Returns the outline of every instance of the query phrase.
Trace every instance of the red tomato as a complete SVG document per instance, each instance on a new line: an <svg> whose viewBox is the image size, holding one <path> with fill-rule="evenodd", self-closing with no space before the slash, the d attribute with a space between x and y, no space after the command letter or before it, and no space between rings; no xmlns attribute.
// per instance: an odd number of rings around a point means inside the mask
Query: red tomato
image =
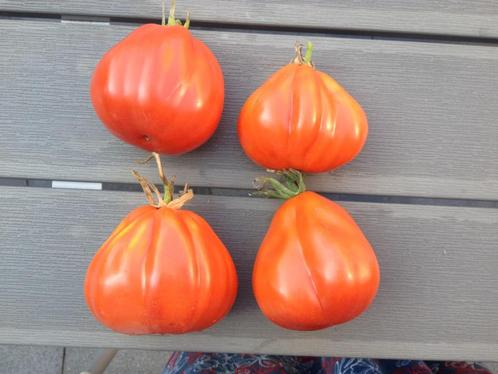
<svg viewBox="0 0 498 374"><path fill-rule="evenodd" d="M310 59L303 58L299 49L298 54L294 62L280 69L274 74L247 99L241 111L238 121L238 133L241 144L248 157L258 164L269 169L279 170L291 168L307 172L322 172L334 169L352 160L361 150L366 140L368 131L367 117L361 107L352 96L330 76L314 68Z"/></svg>
<svg viewBox="0 0 498 374"><path fill-rule="evenodd" d="M209 48L201 41L194 37L187 28L179 25L167 25L147 24L138 28L107 52L97 66L91 81L91 99L96 112L101 120L112 133L124 141L149 151L153 151L166 154L179 154L193 150L208 140L216 130L223 110L224 94L224 82L221 67Z"/></svg>
<svg viewBox="0 0 498 374"><path fill-rule="evenodd" d="M317 330L349 321L364 312L376 295L380 279L379 268L375 253L360 229L347 211L337 204L313 192L304 192L285 202L276 212L256 258L253 274L253 286L255 297L262 311L271 321L285 328L297 330Z"/></svg>
<svg viewBox="0 0 498 374"><path fill-rule="evenodd" d="M194 212L179 209L191 195L190 191L181 197L170 202L160 200L157 206L142 206L132 211L118 226L98 251L88 268L84 285L86 301L91 311L102 324L118 332L129 334L184 333L205 329L223 318L230 310L236 297L238 282L235 266L227 249L206 221ZM152 205L151 189L157 191L154 186L139 176L138 178ZM160 175L170 189L169 197L172 197L172 184Z"/></svg>

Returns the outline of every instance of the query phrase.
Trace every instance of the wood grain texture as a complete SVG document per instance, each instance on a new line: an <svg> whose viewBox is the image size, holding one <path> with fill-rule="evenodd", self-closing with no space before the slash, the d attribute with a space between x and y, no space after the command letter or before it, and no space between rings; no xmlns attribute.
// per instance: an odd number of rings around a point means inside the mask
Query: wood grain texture
<svg viewBox="0 0 498 374"><path fill-rule="evenodd" d="M366 148L355 161L334 173L308 177L308 187L319 191L445 197L495 199L498 195L498 148L495 143L498 136L496 95L498 84L498 47L320 37L313 36L315 61L319 69L333 74L363 105L369 117L370 133ZM134 182L128 170L136 166L133 161L147 157L144 152L121 142L109 134L95 116L89 100L88 83L95 65L104 52L133 29L127 26L9 20L0 20L0 92L3 102L0 118L0 176L100 181ZM166 160L166 170L177 176L179 184L188 181L194 185L244 188L251 187L251 179L263 171L245 157L236 137L236 118L245 98L274 71L289 61L295 39L306 40L307 36L204 30L193 33L208 43L220 60L226 78L226 105L220 128L210 142L195 152ZM155 175L151 164L148 176Z"/></svg>
<svg viewBox="0 0 498 374"><path fill-rule="evenodd" d="M336 0L332 1L320 0L301 1L297 0L253 0L249 1L239 0L186 0L178 2L178 14L183 16L188 9L192 11L194 21L203 21L252 25L265 25L353 30L401 32L483 37L498 37L498 3L493 0L468 1L462 0L431 0L403 1L397 0L363 1ZM0 10L39 12L43 13L96 15L103 16L160 18L160 0L137 1L131 0L116 1L50 0L0 0Z"/></svg>
<svg viewBox="0 0 498 374"><path fill-rule="evenodd" d="M82 285L87 264L106 237L128 211L144 201L141 194L132 192L78 191L12 187L1 187L0 192L0 214L3 218L0 245L0 343L41 344L80 346L105 346L169 350L195 350L347 356L498 360L498 250L498 211L493 209L439 207L364 203L343 203L360 225L376 250L382 270L381 288L373 306L361 317L350 323L322 331L303 333L288 331L277 327L268 322L257 309L250 286L250 276L254 256L278 202L264 199L197 196L189 208L203 215L230 249L240 277L239 295L235 307L228 317L216 326L201 333L178 336L126 336L113 333L100 326L89 313L83 300Z"/></svg>

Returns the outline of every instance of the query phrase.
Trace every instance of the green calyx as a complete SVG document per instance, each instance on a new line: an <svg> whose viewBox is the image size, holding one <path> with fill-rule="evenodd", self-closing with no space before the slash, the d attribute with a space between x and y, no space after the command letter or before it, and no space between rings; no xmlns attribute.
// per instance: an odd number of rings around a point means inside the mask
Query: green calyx
<svg viewBox="0 0 498 374"><path fill-rule="evenodd" d="M177 19L175 19L176 0L171 0L171 6L169 12L168 18L166 24L166 0L162 0L162 20L161 25L164 26L182 25L182 24L181 20ZM187 14L185 22L183 25L186 29L189 29L190 23L190 12L187 12Z"/></svg>
<svg viewBox="0 0 498 374"><path fill-rule="evenodd" d="M257 177L254 181L254 186L259 190L250 195L269 198L289 199L296 196L306 190L302 173L300 171L293 169L279 171L269 170L267 171L276 175L276 177Z"/></svg>
<svg viewBox="0 0 498 374"><path fill-rule="evenodd" d="M313 45L312 42L308 41L306 45L306 50L303 56L303 52L304 47L301 43L297 42L296 43L294 47L295 49L295 56L293 60L290 62L297 64L303 65L307 65L311 67L314 67L312 60Z"/></svg>

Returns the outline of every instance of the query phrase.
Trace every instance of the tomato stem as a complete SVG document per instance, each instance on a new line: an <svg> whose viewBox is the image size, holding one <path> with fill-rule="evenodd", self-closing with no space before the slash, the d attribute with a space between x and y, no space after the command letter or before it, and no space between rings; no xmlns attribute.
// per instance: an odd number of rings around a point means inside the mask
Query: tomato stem
<svg viewBox="0 0 498 374"><path fill-rule="evenodd" d="M168 19L166 24L166 0L162 0L162 16L161 25L163 26L167 25L169 26L178 25L182 25L182 21L178 19L178 20L175 19L176 1L177 0L171 0L171 5L169 11ZM186 17L185 23L183 25L186 29L189 29L190 23L190 11L188 11Z"/></svg>
<svg viewBox="0 0 498 374"><path fill-rule="evenodd" d="M187 11L186 19L184 25L185 28L188 29L189 29L190 23L190 11Z"/></svg>
<svg viewBox="0 0 498 374"><path fill-rule="evenodd" d="M156 164L160 178L163 184L164 189L164 193L163 200L165 203L169 203L173 200L174 190L174 183L170 180L168 180L164 173L164 171L160 157L158 153L154 152L153 151L152 156L156 162Z"/></svg>
<svg viewBox="0 0 498 374"><path fill-rule="evenodd" d="M164 26L165 26L166 12L166 0L162 0L162 18L161 25Z"/></svg>
<svg viewBox="0 0 498 374"><path fill-rule="evenodd" d="M267 171L277 175L277 178L271 177L259 177L254 180L254 185L259 190L251 194L254 196L258 196L272 198L289 199L305 191L306 190L302 173L294 169L289 169L280 171L269 170Z"/></svg>
<svg viewBox="0 0 498 374"><path fill-rule="evenodd" d="M148 163L153 157L155 160L159 175L164 188L164 193L162 197L157 187L142 176L135 170L131 171L141 186L143 190L147 200L151 206L158 208L166 206L171 208L178 209L182 207L186 202L193 198L193 192L186 183L183 191L178 198L174 198L174 178L169 179L165 176L164 171L160 157L158 153L153 152L148 158L140 163ZM157 203L154 198L154 194L156 195Z"/></svg>
<svg viewBox="0 0 498 374"><path fill-rule="evenodd" d="M311 59L313 48L313 44L309 41L308 40L306 47L306 52L304 56L303 55L303 50L304 46L300 43L296 42L294 47L295 51L295 56L291 63L302 65L307 65L311 67L315 67Z"/></svg>
<svg viewBox="0 0 498 374"><path fill-rule="evenodd" d="M176 4L176 0L171 0L171 5L170 7L168 21L167 25L169 26L174 25L176 24L175 15Z"/></svg>
<svg viewBox="0 0 498 374"><path fill-rule="evenodd" d="M311 56L312 56L313 46L312 42L308 41L307 43L305 56L304 57L304 63L309 64L307 65L312 65Z"/></svg>

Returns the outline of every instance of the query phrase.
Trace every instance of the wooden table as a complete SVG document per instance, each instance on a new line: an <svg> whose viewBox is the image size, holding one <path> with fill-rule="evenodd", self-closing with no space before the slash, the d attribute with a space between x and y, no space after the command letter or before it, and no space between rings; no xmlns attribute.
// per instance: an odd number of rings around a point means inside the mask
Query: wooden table
<svg viewBox="0 0 498 374"><path fill-rule="evenodd" d="M112 229L129 210L144 202L129 171L146 153L122 143L107 133L96 117L89 102L88 86L93 67L105 51L139 24L160 19L160 1L0 0L0 95L0 343L150 348L157 349L383 357L498 360L498 2L491 0L404 1L384 0L375 2L276 0L186 0L177 5L179 16L192 9L192 32L208 44L222 63L226 81L226 105L220 128L209 143L191 154L164 159L169 173L177 176L178 183L191 182L199 194L189 207L205 216L230 249L240 273L240 293L232 313L218 325L201 333L178 336L123 336L104 329L92 318L83 301L82 284L87 263ZM336 172L308 177L308 187L341 202L352 213L376 249L382 269L382 283L377 299L368 312L353 322L322 331L305 333L283 330L271 324L258 312L250 287L251 268L257 247L279 202L246 197L252 178L262 171L243 156L235 131L236 116L247 95L274 71L291 59L295 40L315 43L314 60L318 68L332 74L362 103L370 119L370 136L364 151L353 163ZM153 165L142 167L151 178L156 178ZM92 182L68 185L59 181Z"/></svg>

